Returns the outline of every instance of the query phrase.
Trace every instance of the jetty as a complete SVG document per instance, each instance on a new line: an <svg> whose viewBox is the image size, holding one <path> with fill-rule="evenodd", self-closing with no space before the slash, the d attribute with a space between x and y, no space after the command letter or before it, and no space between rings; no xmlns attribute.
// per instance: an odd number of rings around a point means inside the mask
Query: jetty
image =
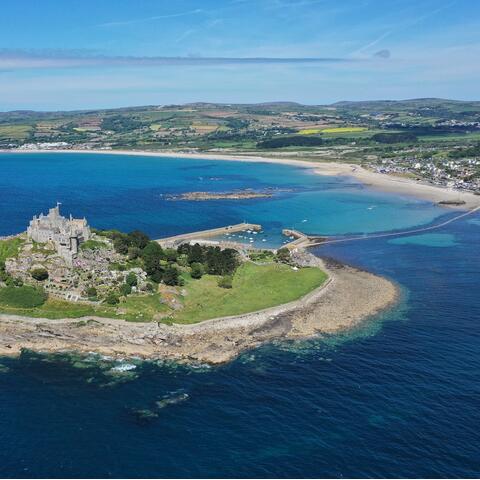
<svg viewBox="0 0 480 480"><path fill-rule="evenodd" d="M285 236L294 238L295 239L285 245L281 248L286 248L291 251L295 251L299 249L303 249L314 245L318 245L324 242L326 239L325 237L315 236L306 234L298 230L292 229L283 229L281 233Z"/></svg>
<svg viewBox="0 0 480 480"><path fill-rule="evenodd" d="M244 223L232 225L206 230L177 235L156 240L163 248L174 248L184 243L188 243L194 241L204 241L209 238L221 236L222 235L245 231L262 231L262 226L258 224ZM221 245L219 244L227 243L222 241L215 242L214 240L209 243ZM233 244L235 242L228 242Z"/></svg>

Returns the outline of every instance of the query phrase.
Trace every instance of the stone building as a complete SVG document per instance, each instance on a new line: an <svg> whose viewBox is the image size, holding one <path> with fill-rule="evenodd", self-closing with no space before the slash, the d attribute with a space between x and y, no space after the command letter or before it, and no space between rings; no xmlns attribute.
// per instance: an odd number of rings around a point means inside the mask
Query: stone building
<svg viewBox="0 0 480 480"><path fill-rule="evenodd" d="M72 265L73 259L77 256L79 245L83 242L89 240L91 236L91 232L89 227L85 218L81 219L75 219L70 215L67 219L60 214L59 203L55 207L50 209L47 215L34 216L29 225L27 232L28 237L34 241L41 243L52 243L59 255L66 261L68 265Z"/></svg>

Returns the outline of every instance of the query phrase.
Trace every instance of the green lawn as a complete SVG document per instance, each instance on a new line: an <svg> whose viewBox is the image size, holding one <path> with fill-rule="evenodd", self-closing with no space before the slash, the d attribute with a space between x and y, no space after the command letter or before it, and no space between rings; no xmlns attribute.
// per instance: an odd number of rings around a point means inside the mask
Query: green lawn
<svg viewBox="0 0 480 480"><path fill-rule="evenodd" d="M258 310L289 302L299 298L316 288L326 281L327 275L318 268L303 268L296 271L290 267L282 264L256 265L252 263L245 263L240 266L234 276L232 289L221 289L217 284L218 277L206 275L200 280L189 281L186 286L187 294L184 298L185 308L176 312L172 317L175 323L193 323L212 318L241 314Z"/></svg>
<svg viewBox="0 0 480 480"><path fill-rule="evenodd" d="M17 237L12 239L0 241L0 261L5 261L7 258L15 256L18 254L20 247L23 244L24 240Z"/></svg>
<svg viewBox="0 0 480 480"><path fill-rule="evenodd" d="M32 308L27 308L12 304L11 297L11 293L8 287L0 289L0 312L5 313L35 317L43 317L52 319L71 318L76 318L93 315L104 317L125 319L131 321L151 321L156 313L168 312L169 308L160 302L160 296L157 294L146 296L132 295L127 297L126 302L118 304L118 308L123 313L117 313L117 307L110 306L105 304L97 305L79 302L77 303L53 298L49 298L43 305Z"/></svg>
<svg viewBox="0 0 480 480"><path fill-rule="evenodd" d="M162 321L169 323L193 323L212 318L246 313L289 302L301 297L324 283L327 278L326 274L318 268L304 268L297 270L282 264L257 265L253 263L245 263L238 268L233 279L233 288L225 289L218 286L218 276L206 275L199 280L194 280L187 276L186 285L179 290L185 290L185 295L178 298L185 308L175 311L171 309L161 301L161 296L157 293L150 295L130 295L117 306L102 305L93 305L85 303L76 303L50 298L42 305L29 308L17 302L12 302L11 287L0 288L0 312L35 317L44 317L53 319L68 318L75 318L92 315L123 319L130 321L152 321L157 313L166 316Z"/></svg>

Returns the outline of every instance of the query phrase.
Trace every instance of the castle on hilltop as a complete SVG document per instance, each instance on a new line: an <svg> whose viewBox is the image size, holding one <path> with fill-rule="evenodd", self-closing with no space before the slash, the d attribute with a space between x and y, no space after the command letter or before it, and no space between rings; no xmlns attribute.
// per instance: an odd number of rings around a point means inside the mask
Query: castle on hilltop
<svg viewBox="0 0 480 480"><path fill-rule="evenodd" d="M78 252L79 247L81 243L90 239L91 235L90 229L85 218L81 219L75 219L70 215L67 219L60 214L60 202L56 206L50 209L47 215L34 216L29 225L27 232L28 237L34 241L42 243L52 243L58 253L67 263L71 265Z"/></svg>

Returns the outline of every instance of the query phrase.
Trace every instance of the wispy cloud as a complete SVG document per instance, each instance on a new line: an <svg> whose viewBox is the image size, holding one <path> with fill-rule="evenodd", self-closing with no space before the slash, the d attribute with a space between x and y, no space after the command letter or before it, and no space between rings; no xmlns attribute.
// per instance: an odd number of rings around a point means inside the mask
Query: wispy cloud
<svg viewBox="0 0 480 480"><path fill-rule="evenodd" d="M458 0L452 0L452 1L426 13L422 15L412 17L407 21L393 28L386 31L370 42L351 53L352 56L366 52L379 43L389 37L393 34L397 34L402 32L436 15L446 9L450 8L456 4Z"/></svg>
<svg viewBox="0 0 480 480"><path fill-rule="evenodd" d="M203 13L205 11L201 9L190 10L190 11L174 13L170 14L159 15L147 17L136 19L124 20L108 22L95 25L97 27L115 27L126 26L135 24L148 22L171 18L194 15Z"/></svg>
<svg viewBox="0 0 480 480"><path fill-rule="evenodd" d="M184 57L150 56L113 56L93 54L88 52L17 50L0 50L0 69L18 70L25 69L85 68L116 67L145 67L186 65L191 66L262 64L310 64L333 63L345 63L357 61L349 58L325 57L213 57L191 56Z"/></svg>

